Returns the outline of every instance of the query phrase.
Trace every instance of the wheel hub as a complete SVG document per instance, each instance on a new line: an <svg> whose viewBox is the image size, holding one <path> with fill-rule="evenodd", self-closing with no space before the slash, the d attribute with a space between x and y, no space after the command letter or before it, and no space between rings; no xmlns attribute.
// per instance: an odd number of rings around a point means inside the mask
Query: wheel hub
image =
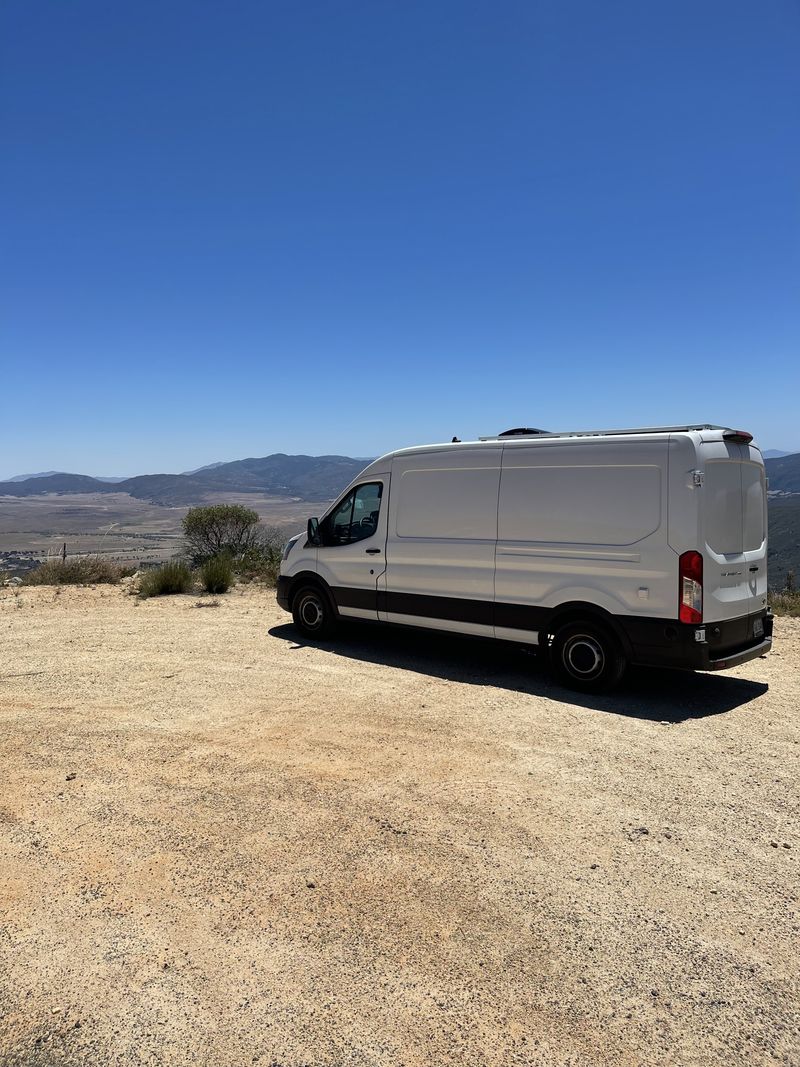
<svg viewBox="0 0 800 1067"><path fill-rule="evenodd" d="M306 626L313 629L319 625L322 619L322 612L319 603L310 597L303 602L300 611L301 617Z"/></svg>
<svg viewBox="0 0 800 1067"><path fill-rule="evenodd" d="M576 635L568 643L564 650L564 660L569 670L574 676L584 679L592 678L599 674L603 669L605 658L603 649L599 642L592 635Z"/></svg>

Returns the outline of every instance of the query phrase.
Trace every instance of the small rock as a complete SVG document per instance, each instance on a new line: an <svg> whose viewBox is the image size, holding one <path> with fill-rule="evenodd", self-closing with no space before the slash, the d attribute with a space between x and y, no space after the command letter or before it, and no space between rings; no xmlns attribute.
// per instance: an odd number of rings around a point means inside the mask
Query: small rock
<svg viewBox="0 0 800 1067"><path fill-rule="evenodd" d="M770 843L771 847L776 848L778 848L779 847L778 842L774 841L771 841Z"/></svg>
<svg viewBox="0 0 800 1067"><path fill-rule="evenodd" d="M590 865L590 869L595 870L598 868L598 864L597 863L593 863Z"/></svg>
<svg viewBox="0 0 800 1067"><path fill-rule="evenodd" d="M783 848L786 849L790 849L791 847L792 846L788 843L784 842L783 844Z"/></svg>
<svg viewBox="0 0 800 1067"><path fill-rule="evenodd" d="M651 992L651 996L656 997L659 995L659 991L656 989L652 989Z"/></svg>
<svg viewBox="0 0 800 1067"><path fill-rule="evenodd" d="M70 781L75 780L77 776L76 772L71 772L66 775L66 781Z"/></svg>
<svg viewBox="0 0 800 1067"><path fill-rule="evenodd" d="M314 889L316 884L312 881L307 881L306 883L306 887L310 889Z"/></svg>

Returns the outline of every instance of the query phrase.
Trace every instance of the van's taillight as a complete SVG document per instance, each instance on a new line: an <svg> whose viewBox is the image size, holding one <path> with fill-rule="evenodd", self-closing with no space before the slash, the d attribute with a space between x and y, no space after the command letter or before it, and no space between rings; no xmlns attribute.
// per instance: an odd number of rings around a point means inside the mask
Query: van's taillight
<svg viewBox="0 0 800 1067"><path fill-rule="evenodd" d="M722 434L724 440L742 444L749 444L753 439L753 435L746 431L742 430L728 430Z"/></svg>
<svg viewBox="0 0 800 1067"><path fill-rule="evenodd" d="M700 553L693 551L689 551L682 554L679 559L679 618L681 622L694 624L703 622L703 559Z"/></svg>

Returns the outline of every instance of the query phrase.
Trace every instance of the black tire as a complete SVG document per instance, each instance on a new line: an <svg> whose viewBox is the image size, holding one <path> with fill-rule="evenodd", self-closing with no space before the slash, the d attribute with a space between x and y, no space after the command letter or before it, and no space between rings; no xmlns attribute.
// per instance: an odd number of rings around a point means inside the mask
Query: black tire
<svg viewBox="0 0 800 1067"><path fill-rule="evenodd" d="M328 597L317 585L307 585L300 588L294 595L292 599L292 610L293 620L298 629L307 637L315 639L321 639L331 635L335 628L335 619L334 610Z"/></svg>
<svg viewBox="0 0 800 1067"><path fill-rule="evenodd" d="M556 677L565 687L584 692L597 693L609 691L619 683L626 669L627 662L621 646L614 635L600 623L592 621L567 623L555 633L551 649L551 666Z"/></svg>

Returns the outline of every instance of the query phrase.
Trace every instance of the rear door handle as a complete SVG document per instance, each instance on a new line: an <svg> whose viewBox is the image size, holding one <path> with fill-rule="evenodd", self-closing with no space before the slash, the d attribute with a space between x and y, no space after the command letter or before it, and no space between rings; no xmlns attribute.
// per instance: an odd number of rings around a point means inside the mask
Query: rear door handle
<svg viewBox="0 0 800 1067"><path fill-rule="evenodd" d="M380 554L381 550L378 548L372 548L365 550L367 555L368 554Z"/></svg>
<svg viewBox="0 0 800 1067"><path fill-rule="evenodd" d="M757 572L759 569L759 567L757 566L753 566L749 568L750 572Z"/></svg>

